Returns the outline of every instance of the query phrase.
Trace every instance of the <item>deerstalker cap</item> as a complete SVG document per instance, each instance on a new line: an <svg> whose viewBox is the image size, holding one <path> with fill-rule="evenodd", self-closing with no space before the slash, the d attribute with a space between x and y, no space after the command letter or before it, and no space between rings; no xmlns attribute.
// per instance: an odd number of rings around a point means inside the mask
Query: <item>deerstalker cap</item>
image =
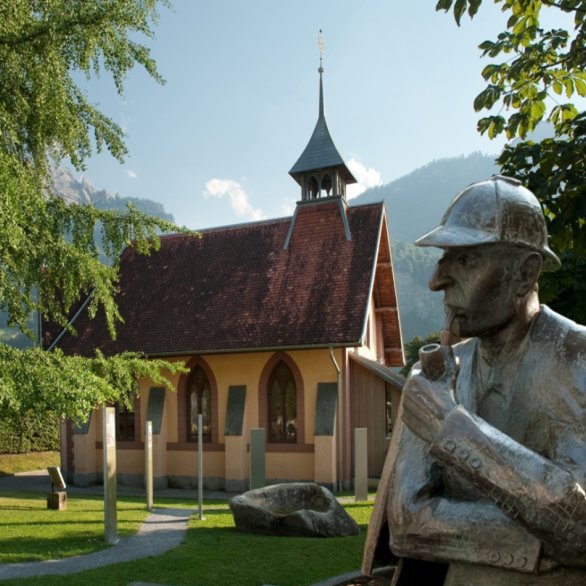
<svg viewBox="0 0 586 586"><path fill-rule="evenodd" d="M474 246L493 243L508 243L528 248L540 252L544 260L543 271L556 271L560 266L560 261L557 255L549 248L546 224L542 209L536 197L516 179L500 175L494 175L490 179L472 184L456 195L438 226L415 241L416 246L432 246L441 248Z"/></svg>

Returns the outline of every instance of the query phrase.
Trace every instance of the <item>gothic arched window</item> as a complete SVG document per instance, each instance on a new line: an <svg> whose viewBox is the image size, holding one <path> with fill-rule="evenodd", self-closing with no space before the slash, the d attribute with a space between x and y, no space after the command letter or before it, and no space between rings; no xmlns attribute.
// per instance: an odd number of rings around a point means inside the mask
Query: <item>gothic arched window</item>
<svg viewBox="0 0 586 586"><path fill-rule="evenodd" d="M297 393L295 380L292 372L285 362L281 360L276 365L270 375L267 393L268 415L268 441L275 443L297 443Z"/></svg>
<svg viewBox="0 0 586 586"><path fill-rule="evenodd" d="M187 398L187 441L198 441L198 414L202 414L202 436L204 442L210 442L212 438L212 407L210 383L206 374L201 366L197 365L191 374L186 388Z"/></svg>

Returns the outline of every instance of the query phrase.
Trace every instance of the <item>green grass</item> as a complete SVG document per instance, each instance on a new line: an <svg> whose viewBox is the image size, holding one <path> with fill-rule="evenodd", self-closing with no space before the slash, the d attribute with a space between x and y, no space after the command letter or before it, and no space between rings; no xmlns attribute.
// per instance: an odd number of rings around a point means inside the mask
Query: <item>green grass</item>
<svg viewBox="0 0 586 586"><path fill-rule="evenodd" d="M33 452L25 454L0 454L0 476L13 475L20 472L27 472L27 471L44 469L50 466L60 466L60 456L58 451L53 452Z"/></svg>
<svg viewBox="0 0 586 586"><path fill-rule="evenodd" d="M236 531L227 501L204 502L204 521L199 521L196 515L190 519L185 539L180 546L163 555L65 576L46 576L1 582L2 586L18 585L67 586L93 584L106 584L110 586L125 586L134 581L140 581L178 586L259 586L263 584L274 584L278 586L304 586L341 574L359 569L367 526L373 503L347 503L344 507L362 528L358 536L328 539L261 536ZM102 539L103 531L102 518L90 517L99 508L97 499L88 499L84 497L67 511L71 518L60 517L64 512L35 510L34 514L51 513L39 527L32 518L27 521L32 535L36 534L36 551L49 544L51 551L62 556L69 543L70 552L75 539L70 536L71 531L80 530L80 537L76 540L97 549L96 539ZM34 554L31 540L9 535L10 530L4 523L5 505L14 506L14 500L7 504L0 496L0 552L11 540L18 543L12 546L23 558ZM119 499L124 512L119 512L119 520L127 514L129 519L122 522L122 528L137 528L137 519L144 510L144 500ZM155 506L195 508L196 502L183 500L159 499ZM26 500L32 508L35 497L29 496ZM26 518L21 517L21 523L27 525Z"/></svg>
<svg viewBox="0 0 586 586"><path fill-rule="evenodd" d="M20 494L2 493L0 497L0 563L11 563L55 559L89 553L107 547L104 538L103 496L76 498L69 496L66 511L47 510L47 494ZM136 532L147 516L145 505L134 500L118 498L118 528L120 536L130 536Z"/></svg>

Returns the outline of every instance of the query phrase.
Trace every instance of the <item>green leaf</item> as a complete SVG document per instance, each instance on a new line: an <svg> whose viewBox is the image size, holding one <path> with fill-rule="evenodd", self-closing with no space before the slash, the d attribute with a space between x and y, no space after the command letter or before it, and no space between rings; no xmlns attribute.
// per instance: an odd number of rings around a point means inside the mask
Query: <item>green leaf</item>
<svg viewBox="0 0 586 586"><path fill-rule="evenodd" d="M574 84L577 94L582 97L586 96L586 81L576 76L574 79Z"/></svg>
<svg viewBox="0 0 586 586"><path fill-rule="evenodd" d="M487 40L487 41L482 42L479 46L479 48L485 52L487 52L491 50L495 47L495 43Z"/></svg>
<svg viewBox="0 0 586 586"><path fill-rule="evenodd" d="M477 124L477 128L478 132L482 135L487 131L490 125L490 120L486 119L488 118L484 118L479 120Z"/></svg>
<svg viewBox="0 0 586 586"><path fill-rule="evenodd" d="M523 35L523 33L525 33L527 26L527 18L525 17L520 17L517 22L513 28L513 34L519 36Z"/></svg>
<svg viewBox="0 0 586 586"><path fill-rule="evenodd" d="M531 112L530 121L531 127L534 127L537 122L541 121L546 109L544 101L534 101L531 106Z"/></svg>
<svg viewBox="0 0 586 586"><path fill-rule="evenodd" d="M476 15L481 4L482 0L469 0L469 4L468 13L471 18L472 18Z"/></svg>
<svg viewBox="0 0 586 586"><path fill-rule="evenodd" d="M562 120L565 122L573 120L578 114L576 107L572 104L564 104L561 106L562 114Z"/></svg>
<svg viewBox="0 0 586 586"><path fill-rule="evenodd" d="M561 121L561 117L562 111L561 106L557 105L552 110L548 118L556 127Z"/></svg>
<svg viewBox="0 0 586 586"><path fill-rule="evenodd" d="M497 80L493 78L493 75L497 73L500 69L500 66L499 66L495 64L489 64L483 69L481 73L482 77L486 80L488 80L492 78L493 83Z"/></svg>
<svg viewBox="0 0 586 586"><path fill-rule="evenodd" d="M488 133L489 138L493 138L499 134L504 130L505 119L501 116L491 116L480 119L477 126L478 130L481 134Z"/></svg>
<svg viewBox="0 0 586 586"><path fill-rule="evenodd" d="M438 11L442 10L446 11L446 12L450 10L451 6L452 6L453 0L439 0L436 5L435 10Z"/></svg>
<svg viewBox="0 0 586 586"><path fill-rule="evenodd" d="M477 96L474 101L474 109L479 112L482 109L490 109L498 100L501 96L501 89L496 85L489 85L486 89Z"/></svg>
<svg viewBox="0 0 586 586"><path fill-rule="evenodd" d="M459 27L462 15L466 12L467 4L467 0L456 0L456 2L454 6L454 17Z"/></svg>

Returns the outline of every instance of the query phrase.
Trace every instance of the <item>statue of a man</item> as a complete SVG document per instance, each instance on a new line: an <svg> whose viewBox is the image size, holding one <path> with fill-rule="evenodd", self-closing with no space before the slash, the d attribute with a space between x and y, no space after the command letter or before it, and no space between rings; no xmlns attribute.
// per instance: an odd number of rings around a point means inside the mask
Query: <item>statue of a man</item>
<svg viewBox="0 0 586 586"><path fill-rule="evenodd" d="M444 250L428 285L434 291L443 291L448 327L452 334L465 340L450 349L443 347L444 373L435 381L424 375L419 362L413 369L404 388L401 410L385 466L386 482L379 490L375 510L388 521L390 548L406 568L418 566L412 559L433 562L435 576L439 567L441 579L414 583L453 586L586 586L586 329L539 304L537 283L540 271L558 268L560 259L549 249L544 217L536 197L516 180L498 175L465 188L453 201L439 226L416 241L418 246L435 246Z"/></svg>

